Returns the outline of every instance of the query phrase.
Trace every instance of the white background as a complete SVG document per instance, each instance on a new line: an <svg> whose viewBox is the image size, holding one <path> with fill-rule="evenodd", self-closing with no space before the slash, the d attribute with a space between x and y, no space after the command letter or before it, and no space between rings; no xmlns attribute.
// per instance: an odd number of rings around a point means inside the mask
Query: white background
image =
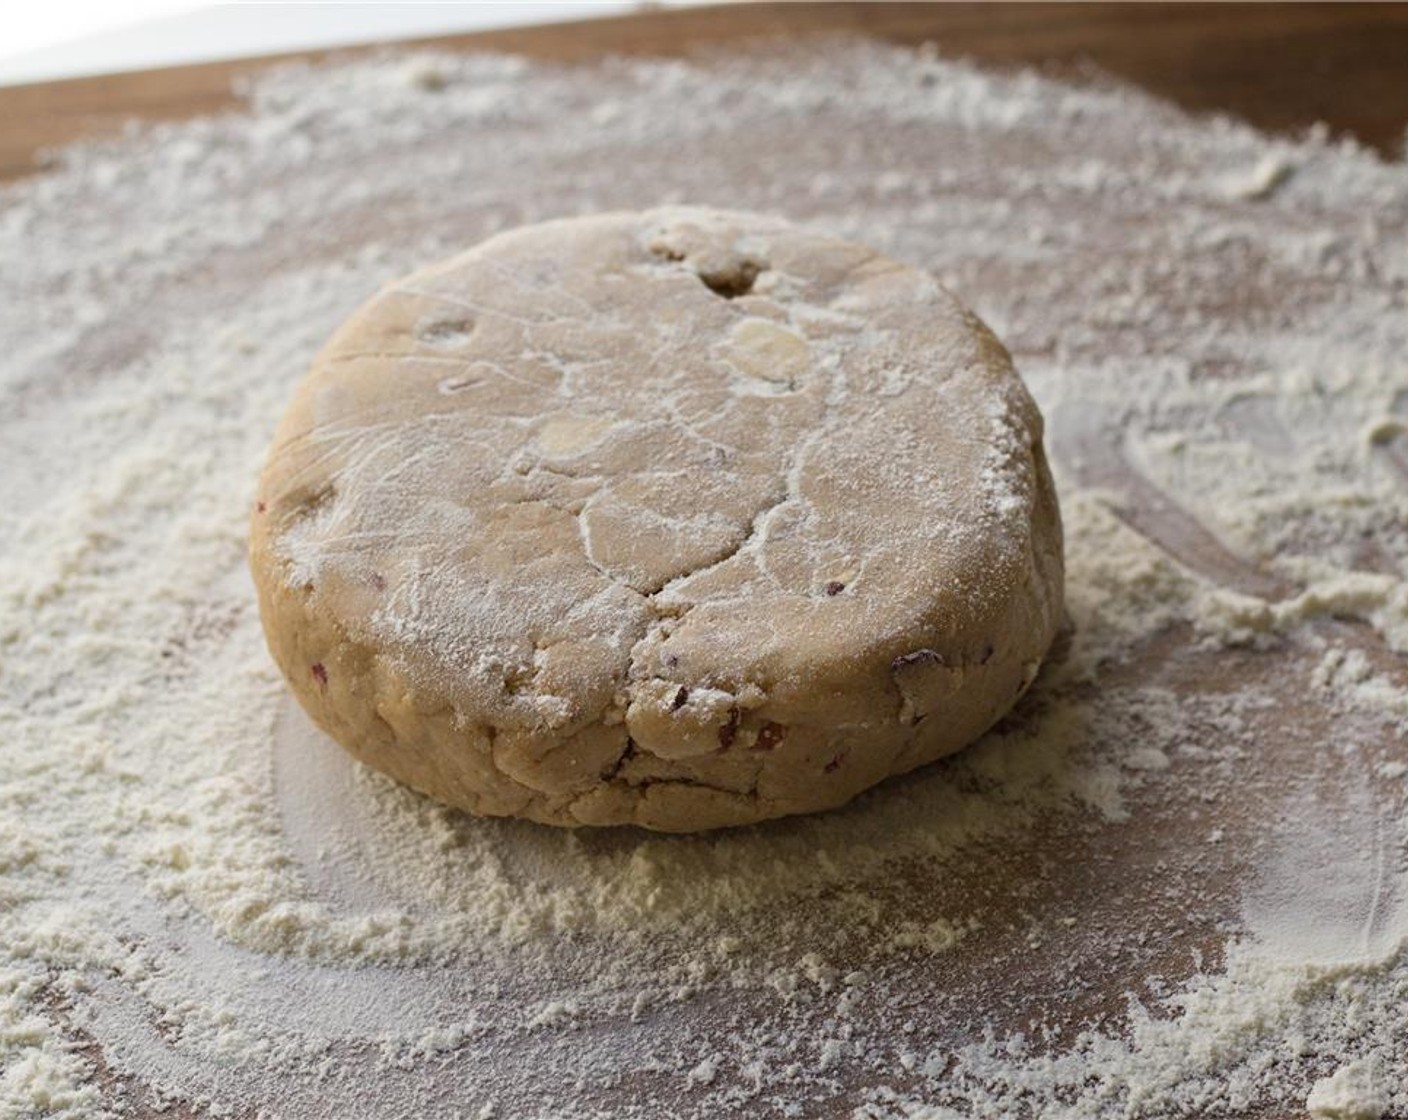
<svg viewBox="0 0 1408 1120"><path fill-rule="evenodd" d="M0 85L295 50L617 14L642 6L634 0L536 0L529 2L242 3L238 4L174 3L169 0L0 0Z"/></svg>

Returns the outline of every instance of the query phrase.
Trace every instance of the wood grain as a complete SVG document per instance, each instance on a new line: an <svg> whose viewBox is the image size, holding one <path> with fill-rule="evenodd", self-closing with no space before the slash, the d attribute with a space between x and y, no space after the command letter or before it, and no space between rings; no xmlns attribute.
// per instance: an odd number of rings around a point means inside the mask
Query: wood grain
<svg viewBox="0 0 1408 1120"><path fill-rule="evenodd" d="M999 65L1036 65L1061 71L1090 68L1117 76L1196 111L1227 111L1269 130L1297 129L1320 120L1393 156L1401 154L1408 114L1408 8L1406 4L958 4L761 3L678 10L655 10L619 17L410 41L455 50L501 50L565 62L582 62L608 54L669 55L751 39L847 31L909 45L932 40L944 53ZM364 53L375 46L178 67L0 88L0 179L18 178L42 167L44 150L81 136L111 134L130 118L175 119L218 110L238 102L232 83L276 61Z"/></svg>

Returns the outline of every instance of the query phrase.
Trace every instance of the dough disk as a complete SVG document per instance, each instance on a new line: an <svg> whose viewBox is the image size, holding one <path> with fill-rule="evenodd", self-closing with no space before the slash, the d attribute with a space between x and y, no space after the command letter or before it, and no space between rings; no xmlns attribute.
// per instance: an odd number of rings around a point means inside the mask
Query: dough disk
<svg viewBox="0 0 1408 1120"><path fill-rule="evenodd" d="M873 784L962 748L1001 717L1031 683L1062 615L1061 527L1037 410L996 337L926 274L866 248L762 216L683 207L567 219L515 230L385 288L333 335L299 388L275 437L252 518L251 562L270 650L309 715L358 759L433 797L478 814L521 816L556 825L637 825L670 832L714 828L838 806Z"/></svg>

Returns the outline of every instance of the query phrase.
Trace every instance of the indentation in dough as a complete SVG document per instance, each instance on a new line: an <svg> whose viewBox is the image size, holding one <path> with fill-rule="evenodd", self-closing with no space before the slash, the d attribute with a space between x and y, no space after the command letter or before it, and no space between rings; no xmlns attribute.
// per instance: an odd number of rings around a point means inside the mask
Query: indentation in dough
<svg viewBox="0 0 1408 1120"><path fill-rule="evenodd" d="M429 319L421 323L416 330L417 338L423 343L441 349L455 349L464 346L473 334L475 327L473 319L466 315L461 314L451 317L442 317Z"/></svg>
<svg viewBox="0 0 1408 1120"><path fill-rule="evenodd" d="M456 375L442 380L437 384L438 391L443 395L451 395L471 389L482 383L482 378L466 375Z"/></svg>
<svg viewBox="0 0 1408 1120"><path fill-rule="evenodd" d="M706 287L722 298L734 299L751 293L760 274L768 268L768 263L760 254L743 250L735 246L718 246L697 227L687 224L661 231L647 244L651 253L668 261L686 263Z"/></svg>
<svg viewBox="0 0 1408 1120"><path fill-rule="evenodd" d="M750 293L762 268L759 262L745 256L710 267L702 267L697 270L700 280L717 295L727 299L732 299Z"/></svg>

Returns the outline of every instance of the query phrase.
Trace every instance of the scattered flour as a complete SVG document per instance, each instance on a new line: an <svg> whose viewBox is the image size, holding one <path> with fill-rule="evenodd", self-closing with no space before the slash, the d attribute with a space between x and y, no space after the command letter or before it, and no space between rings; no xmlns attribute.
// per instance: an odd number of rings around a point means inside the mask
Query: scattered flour
<svg viewBox="0 0 1408 1120"><path fill-rule="evenodd" d="M507 58L419 56L275 71L252 88L246 113L149 127L60 153L55 171L0 190L0 727L0 1116L514 1116L1163 1117L1225 1114L1408 1117L1404 735L1408 637L1408 183L1403 168L1320 134L1273 142L1229 121L1195 120L1125 89L1077 88L839 40L756 57L556 69ZM523 220L676 201L776 211L928 267L959 292L1005 337L1047 415L1067 526L1071 633L1027 700L978 746L829 815L714 836L580 835L453 815L360 768L305 724L268 664L245 570L243 526L261 456L287 397L326 334L379 283Z"/></svg>
<svg viewBox="0 0 1408 1120"><path fill-rule="evenodd" d="M1329 1077L1316 1082L1306 1102L1311 1116L1316 1120L1379 1120L1384 1115L1386 1104L1373 1066L1366 1062L1356 1061L1346 1064Z"/></svg>

